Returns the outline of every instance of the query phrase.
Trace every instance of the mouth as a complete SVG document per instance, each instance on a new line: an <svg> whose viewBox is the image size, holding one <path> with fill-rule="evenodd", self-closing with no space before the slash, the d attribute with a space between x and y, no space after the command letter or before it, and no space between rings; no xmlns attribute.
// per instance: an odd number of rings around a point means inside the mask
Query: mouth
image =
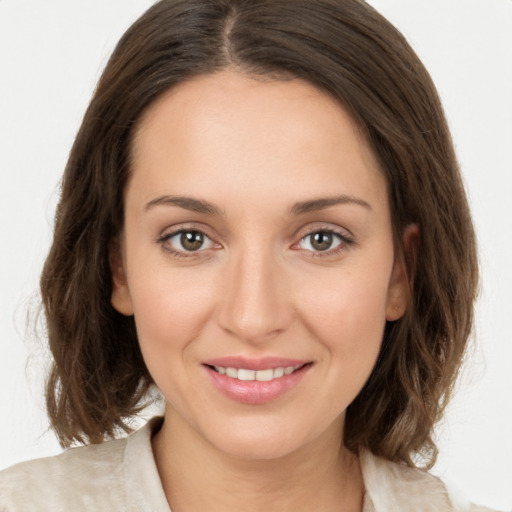
<svg viewBox="0 0 512 512"><path fill-rule="evenodd" d="M224 375L230 378L239 380L240 381L252 381L267 382L287 376L313 363L305 363L305 364L289 366L280 366L275 368L271 368L256 370L243 368L227 367L215 365L206 365L212 370L221 375Z"/></svg>
<svg viewBox="0 0 512 512"><path fill-rule="evenodd" d="M310 361L302 361L279 358L270 358L255 360L234 357L205 361L203 365L214 387L229 399L245 404L256 405L273 401L281 397L297 386L308 373L314 364Z"/></svg>

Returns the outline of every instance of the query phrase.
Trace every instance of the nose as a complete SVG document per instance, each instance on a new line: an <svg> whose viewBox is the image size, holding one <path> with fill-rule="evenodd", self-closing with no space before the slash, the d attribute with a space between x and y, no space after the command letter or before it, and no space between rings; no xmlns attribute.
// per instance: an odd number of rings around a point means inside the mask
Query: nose
<svg viewBox="0 0 512 512"><path fill-rule="evenodd" d="M226 331L247 342L255 345L264 344L286 330L292 321L293 312L287 291L286 281L283 270L277 263L275 257L270 250L258 249L253 248L241 251L230 258L229 267L224 281L223 292L218 319L220 326Z"/></svg>

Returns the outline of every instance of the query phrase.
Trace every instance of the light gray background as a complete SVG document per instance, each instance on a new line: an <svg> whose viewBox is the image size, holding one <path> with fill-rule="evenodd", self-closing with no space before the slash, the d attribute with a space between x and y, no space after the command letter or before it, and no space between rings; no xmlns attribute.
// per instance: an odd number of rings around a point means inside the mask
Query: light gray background
<svg viewBox="0 0 512 512"><path fill-rule="evenodd" d="M467 185L480 244L482 290L477 309L475 344L460 382L459 389L438 432L441 454L435 472L456 483L472 499L500 509L512 509L512 344L510 324L512 306L512 0L373 0L369 1L404 33L429 69L443 99ZM33 295L49 240L59 181L73 138L99 75L114 45L126 28L151 4L151 0L0 0L0 456L0 469L22 460L59 453L58 443L47 429L42 397L42 380L45 370L44 340L37 341L25 327L27 306L38 302Z"/></svg>

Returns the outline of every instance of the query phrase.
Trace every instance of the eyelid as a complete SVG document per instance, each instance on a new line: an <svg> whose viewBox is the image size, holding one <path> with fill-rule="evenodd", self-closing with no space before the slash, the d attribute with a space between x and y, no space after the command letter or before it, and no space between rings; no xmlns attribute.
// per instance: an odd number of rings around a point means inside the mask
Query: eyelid
<svg viewBox="0 0 512 512"><path fill-rule="evenodd" d="M311 222L297 230L293 238L298 239L302 239L307 236L319 232L330 232L338 235L344 239L353 241L355 243L356 238L354 234L347 228L336 224L325 222Z"/></svg>
<svg viewBox="0 0 512 512"><path fill-rule="evenodd" d="M180 258L198 257L202 256L210 249L221 249L223 245L216 241L217 236L210 234L212 230L207 225L192 223L184 223L166 227L157 238L155 241L162 246L162 249L174 256ZM349 248L357 243L352 233L346 228L328 223L320 223L316 225L310 223L305 227L301 228L294 237L296 241L292 244L291 249L302 251L313 257L325 257L332 256ZM195 251L179 250L164 246L171 238L179 234L188 231L192 231L199 232L212 243L213 247L201 248ZM320 232L324 232L331 233L340 239L340 243L335 248L322 251L317 251L305 249L298 247L301 242L306 238Z"/></svg>
<svg viewBox="0 0 512 512"><path fill-rule="evenodd" d="M165 228L157 238L156 243L160 244L163 250L175 257L181 258L198 257L210 249L217 249L222 247L222 245L216 241L214 236L209 233L210 229L203 225L198 226L197 224L184 223ZM205 238L211 242L210 246L205 248L201 248L195 251L190 251L175 249L165 244L174 237L185 232L194 232L201 233Z"/></svg>
<svg viewBox="0 0 512 512"><path fill-rule="evenodd" d="M157 240L171 236L184 231L196 231L202 233L206 236L212 239L216 238L214 234L212 229L207 225L202 223L196 222L185 222L172 225L170 225L160 230L160 234L157 236Z"/></svg>
<svg viewBox="0 0 512 512"><path fill-rule="evenodd" d="M352 246L356 245L356 240L353 234L348 229L335 225L322 223L314 226L309 225L305 228L301 229L295 237L299 239L292 244L291 248L295 250L300 250L310 254L307 256L316 257L325 257L332 256L341 252ZM306 238L320 232L331 233L340 239L340 243L332 249L330 249L323 251L317 251L299 248L299 244Z"/></svg>

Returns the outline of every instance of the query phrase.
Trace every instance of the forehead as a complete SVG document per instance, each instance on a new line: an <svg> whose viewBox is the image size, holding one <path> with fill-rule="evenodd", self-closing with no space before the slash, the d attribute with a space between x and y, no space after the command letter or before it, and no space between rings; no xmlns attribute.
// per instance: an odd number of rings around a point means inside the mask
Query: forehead
<svg viewBox="0 0 512 512"><path fill-rule="evenodd" d="M264 205L269 198L282 203L304 197L336 194L363 195L375 202L387 201L385 180L358 126L342 106L330 96L302 80L258 80L233 72L226 71L199 77L181 84L166 93L149 108L140 120L133 144L131 181L138 195L147 199L161 192L213 196L213 199L227 200L231 193L252 196L259 192Z"/></svg>

